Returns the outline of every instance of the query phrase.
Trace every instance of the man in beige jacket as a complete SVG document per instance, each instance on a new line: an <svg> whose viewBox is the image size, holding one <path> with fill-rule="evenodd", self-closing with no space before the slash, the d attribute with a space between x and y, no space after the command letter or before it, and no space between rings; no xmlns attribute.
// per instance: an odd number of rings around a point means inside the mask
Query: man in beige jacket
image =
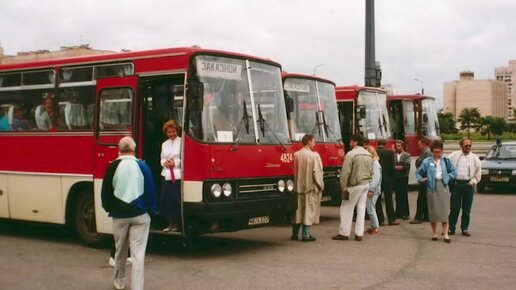
<svg viewBox="0 0 516 290"><path fill-rule="evenodd" d="M363 148L364 142L364 137L359 134L353 134L350 138L350 147L353 149L346 154L341 172L340 181L343 199L340 208L340 215L341 223L339 229L339 233L331 238L334 240L348 240L351 231L353 212L356 205L357 208L357 214L355 228L355 240L361 241L363 236L367 195L369 188L369 183L372 179L373 163L372 155L368 151Z"/></svg>
<svg viewBox="0 0 516 290"><path fill-rule="evenodd" d="M320 207L322 190L324 189L322 161L318 153L313 151L315 144L314 136L310 134L306 134L302 139L303 148L294 154L295 174L295 190L297 197L297 209L294 223L293 224L291 240L298 240L299 230L302 224L302 242L316 241L316 238L310 234L310 228L312 224L318 224L320 215Z"/></svg>

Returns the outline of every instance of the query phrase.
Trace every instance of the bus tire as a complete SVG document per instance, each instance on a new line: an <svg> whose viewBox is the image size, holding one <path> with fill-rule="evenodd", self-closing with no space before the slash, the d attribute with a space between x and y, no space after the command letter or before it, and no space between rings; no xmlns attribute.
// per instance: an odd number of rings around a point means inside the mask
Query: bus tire
<svg viewBox="0 0 516 290"><path fill-rule="evenodd" d="M101 234L96 231L96 226L95 211L93 198L93 194L90 190L84 189L78 193L73 212L73 227L78 237L81 241L84 244L91 247L99 247L105 245L108 235Z"/></svg>

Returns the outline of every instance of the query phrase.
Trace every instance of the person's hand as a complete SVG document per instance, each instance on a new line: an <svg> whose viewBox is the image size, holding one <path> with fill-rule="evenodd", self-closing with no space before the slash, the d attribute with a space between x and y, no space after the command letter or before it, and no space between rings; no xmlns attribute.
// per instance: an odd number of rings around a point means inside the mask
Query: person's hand
<svg viewBox="0 0 516 290"><path fill-rule="evenodd" d="M427 178L426 177L421 179L421 183L426 183L427 182Z"/></svg>
<svg viewBox="0 0 516 290"><path fill-rule="evenodd" d="M349 194L350 193L346 190L343 190L341 194L342 200L348 200L350 199Z"/></svg>
<svg viewBox="0 0 516 290"><path fill-rule="evenodd" d="M372 198L374 193L372 191L368 191L367 196L368 198Z"/></svg>
<svg viewBox="0 0 516 290"><path fill-rule="evenodd" d="M167 167L174 167L175 165L175 164L174 160L166 160L164 164L166 168Z"/></svg>

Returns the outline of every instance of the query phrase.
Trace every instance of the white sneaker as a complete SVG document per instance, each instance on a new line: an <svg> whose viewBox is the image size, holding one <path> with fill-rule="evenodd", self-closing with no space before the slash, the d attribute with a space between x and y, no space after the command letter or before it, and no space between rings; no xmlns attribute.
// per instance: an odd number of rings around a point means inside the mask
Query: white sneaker
<svg viewBox="0 0 516 290"><path fill-rule="evenodd" d="M118 283L115 281L113 285L115 289L119 290L124 289L125 289L125 285L121 284L123 283Z"/></svg>
<svg viewBox="0 0 516 290"><path fill-rule="evenodd" d="M110 257L109 260L108 265L109 263L109 266L114 268L115 266L115 262L113 257Z"/></svg>
<svg viewBox="0 0 516 290"><path fill-rule="evenodd" d="M127 264L132 264L133 260L133 258L132 257L128 257L127 260Z"/></svg>

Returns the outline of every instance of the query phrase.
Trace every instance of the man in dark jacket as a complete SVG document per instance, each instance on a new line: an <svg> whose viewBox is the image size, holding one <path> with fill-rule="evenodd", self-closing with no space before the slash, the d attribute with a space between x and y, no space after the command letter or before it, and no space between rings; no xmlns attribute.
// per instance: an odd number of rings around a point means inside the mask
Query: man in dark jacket
<svg viewBox="0 0 516 290"><path fill-rule="evenodd" d="M423 221L428 221L428 209L426 196L427 192L427 183L422 183L418 185L417 207L415 216L414 220L410 221L410 224L419 224ZM421 152L421 153L415 162L416 170L420 167L424 159L428 158L433 156L433 155L429 148L429 141L426 139L420 139L418 142L418 146Z"/></svg>
<svg viewBox="0 0 516 290"><path fill-rule="evenodd" d="M382 168L382 177L381 190L383 191L385 203L387 218L389 225L399 225L399 222L396 218L394 209L392 193L393 191L394 167L394 154L393 150L385 148L387 141L381 138L378 142L378 148L377 152L379 156L379 162ZM385 220L381 201L380 197L376 204L376 208L379 221L381 226Z"/></svg>
<svg viewBox="0 0 516 290"><path fill-rule="evenodd" d="M409 213L408 190L408 177L410 170L411 162L411 158L410 154L405 151L405 145L404 141L400 140L395 140L395 161L394 190L396 194L396 216L405 220L409 220Z"/></svg>
<svg viewBox="0 0 516 290"><path fill-rule="evenodd" d="M148 213L156 211L156 202L155 189L150 168L142 161L135 158L136 142L130 137L123 137L118 144L120 156L109 165L103 180L101 195L103 207L113 219L113 233L116 247L114 289L125 289L125 270L128 248L131 250L132 263L131 289L144 289L144 260L151 219Z"/></svg>

